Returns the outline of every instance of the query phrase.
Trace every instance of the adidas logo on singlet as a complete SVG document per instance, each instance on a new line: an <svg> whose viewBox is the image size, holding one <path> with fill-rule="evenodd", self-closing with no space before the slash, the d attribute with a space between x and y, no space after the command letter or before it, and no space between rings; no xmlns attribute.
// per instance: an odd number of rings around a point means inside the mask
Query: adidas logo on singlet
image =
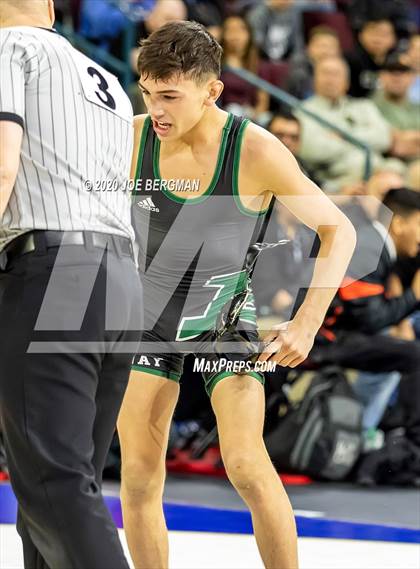
<svg viewBox="0 0 420 569"><path fill-rule="evenodd" d="M137 204L138 206L142 208L150 211L159 212L159 208L155 206L151 198L147 196L147 198L140 200Z"/></svg>

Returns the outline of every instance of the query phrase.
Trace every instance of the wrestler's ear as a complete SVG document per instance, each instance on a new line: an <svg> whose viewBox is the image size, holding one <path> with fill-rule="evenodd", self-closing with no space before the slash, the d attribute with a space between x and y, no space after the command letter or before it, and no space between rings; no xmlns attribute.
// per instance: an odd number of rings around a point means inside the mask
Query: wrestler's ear
<svg viewBox="0 0 420 569"><path fill-rule="evenodd" d="M223 90L224 86L221 80L216 79L212 79L214 80L209 81L206 87L206 97L204 102L206 106L210 106L214 105L220 96Z"/></svg>

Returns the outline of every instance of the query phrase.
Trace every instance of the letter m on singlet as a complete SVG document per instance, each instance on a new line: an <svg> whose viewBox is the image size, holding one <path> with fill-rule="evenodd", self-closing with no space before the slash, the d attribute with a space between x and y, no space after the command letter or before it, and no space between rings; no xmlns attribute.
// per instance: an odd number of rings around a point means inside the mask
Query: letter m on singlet
<svg viewBox="0 0 420 569"><path fill-rule="evenodd" d="M187 340L213 328L218 313L234 294L246 287L246 273L242 269L253 235L257 218L248 219L240 229L240 235L231 233L229 223L224 224L220 222L226 215L227 199L232 205L232 198L228 196L211 196L198 206L186 204L180 210L147 266L139 266L144 282L144 301L145 309L144 328L149 331L153 328L185 275L194 265L193 274L182 312L180 322L173 322L174 328L178 327L176 340ZM142 212L141 222L135 229L141 244L146 244L148 239L155 239L158 232L159 221ZM146 215L150 222L156 224L156 228L148 228L145 224ZM144 264L145 255L141 253L140 258Z"/></svg>

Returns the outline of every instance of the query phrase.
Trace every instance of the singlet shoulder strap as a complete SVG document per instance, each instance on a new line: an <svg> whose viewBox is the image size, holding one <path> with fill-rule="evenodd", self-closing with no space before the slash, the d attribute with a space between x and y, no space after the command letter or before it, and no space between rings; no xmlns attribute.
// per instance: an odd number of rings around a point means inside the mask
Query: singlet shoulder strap
<svg viewBox="0 0 420 569"><path fill-rule="evenodd" d="M242 214L254 217L257 216L262 216L267 212L267 208L258 212L248 209L241 201L239 193L239 171L242 146L245 131L251 120L241 117L236 117L232 134L231 146L226 166L226 174L229 178L230 182L229 186L236 204L239 210Z"/></svg>
<svg viewBox="0 0 420 569"><path fill-rule="evenodd" d="M143 172L143 163L152 163L145 158L147 153L148 147L152 146L151 144L153 137L149 135L152 131L150 128L151 122L151 118L148 114L143 125L140 142L138 154L136 171L135 176L135 181L146 177Z"/></svg>

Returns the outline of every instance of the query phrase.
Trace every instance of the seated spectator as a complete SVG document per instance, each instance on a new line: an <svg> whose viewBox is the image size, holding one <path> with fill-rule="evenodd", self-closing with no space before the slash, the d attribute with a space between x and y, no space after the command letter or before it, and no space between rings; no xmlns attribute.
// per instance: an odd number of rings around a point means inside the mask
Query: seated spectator
<svg viewBox="0 0 420 569"><path fill-rule="evenodd" d="M234 15L226 18L223 24L221 43L223 50L222 65L247 70L262 75L262 70L259 63L258 51L253 41L252 30L247 22L243 17ZM220 103L226 110L258 120L269 108L269 95L264 91L256 88L233 73L225 69L222 73L221 79L225 86L220 99Z"/></svg>
<svg viewBox="0 0 420 569"><path fill-rule="evenodd" d="M211 34L218 43L221 43L222 35L222 26L220 25L208 25L210 26L206 26L207 31Z"/></svg>
<svg viewBox="0 0 420 569"><path fill-rule="evenodd" d="M411 102L416 104L420 104L420 34L416 33L410 39L408 49L405 53L401 54L401 61L410 68L414 70L416 76L414 81L410 88L408 97Z"/></svg>
<svg viewBox="0 0 420 569"><path fill-rule="evenodd" d="M253 30L255 39L263 57L275 61L286 58L294 51L301 48L303 44L300 22L297 7L294 0L264 0L259 3L247 13L247 18Z"/></svg>
<svg viewBox="0 0 420 569"><path fill-rule="evenodd" d="M378 373L362 371L357 376L352 386L364 406L363 418L364 438L363 450L366 451L381 447L383 443L383 433L377 430L392 397L400 381L400 372L390 372ZM404 179L393 171L381 170L373 174L367 182L354 183L353 188L347 186L345 193L349 195L363 195L376 200L368 199L364 200L354 208L349 207L352 211L351 217L356 226L373 221L377 218L380 205L384 197L389 190L404 187ZM403 339L414 339L413 327L408 320L404 320L390 331L394 337L399 337ZM403 291L399 291L393 296L400 296Z"/></svg>
<svg viewBox="0 0 420 569"><path fill-rule="evenodd" d="M338 35L333 29L326 26L318 26L311 29L306 50L298 53L291 57L290 62L291 69L290 70L286 88L289 93L301 99L305 99L313 95L314 90L313 85L313 76L314 64L319 61L324 57L331 56L340 56L341 50Z"/></svg>
<svg viewBox="0 0 420 569"><path fill-rule="evenodd" d="M396 32L399 38L407 38L411 32L413 25L410 18L409 2L405 0L351 0L348 7L348 14L352 28L357 34L362 29L365 22L370 21L379 15L385 19L393 22L395 27Z"/></svg>
<svg viewBox="0 0 420 569"><path fill-rule="evenodd" d="M315 173L311 170L310 165L304 162L299 155L301 143L301 126L298 117L286 110L280 109L271 119L266 128L270 132L280 140L290 151L296 159L302 171L313 181L318 184Z"/></svg>
<svg viewBox="0 0 420 569"><path fill-rule="evenodd" d="M415 258L404 256L406 257L399 258L395 270L395 275L402 290L408 289L415 275L420 269L420 250ZM413 314L411 321L415 337L420 340L420 310ZM413 189L420 193L420 161L417 161L418 173L418 187Z"/></svg>
<svg viewBox="0 0 420 569"><path fill-rule="evenodd" d="M409 286L400 296L389 298L386 293L388 280L394 268L397 256L416 257L420 243L420 195L411 190L399 189L387 193L383 202L393 213L388 236L385 225L388 212L384 207L380 212L378 221L371 223L367 217L361 222L362 216L357 216L358 245L349 267L348 274L334 301L317 338L317 342L310 355L310 359L322 365L336 364L347 368L377 373L398 371L402 376L399 398L405 410L404 425L407 437L420 448L420 342L403 340L382 334L391 326L397 325L420 307L420 270L417 270ZM379 264L375 255L381 250Z"/></svg>
<svg viewBox="0 0 420 569"><path fill-rule="evenodd" d="M415 258L405 257L399 259L395 268L395 277L401 290L406 290L410 285L415 275L420 269L420 251ZM420 340L420 310L418 310L410 317L410 325L412 329L412 333L411 336ZM407 333L411 333L409 329Z"/></svg>
<svg viewBox="0 0 420 569"><path fill-rule="evenodd" d="M392 154L402 159L409 160L419 156L420 152L420 104L411 103L408 99L408 91L415 78L412 69L401 62L398 58L394 57L387 62L380 73L380 88L374 95L372 99L386 120L394 127L393 136Z"/></svg>
<svg viewBox="0 0 420 569"><path fill-rule="evenodd" d="M376 16L372 14L369 19L363 22L360 31L357 36L358 42L352 53L348 53L346 57L350 67L350 85L349 94L354 97L367 97L377 88L378 74L387 57L396 46L396 37L392 21L380 15Z"/></svg>
<svg viewBox="0 0 420 569"><path fill-rule="evenodd" d="M321 60L315 67L314 83L315 95L304 102L303 107L317 114L370 146L372 150L372 161L375 170L385 168L405 174L405 165L397 159L385 159L380 155L391 150L392 144L392 129L372 102L367 99L354 99L346 95L349 84L348 66L343 58L329 57ZM321 125L314 119L298 112L303 127L300 157L310 164L315 171L317 178L321 180L326 191L336 193L344 186L361 180L365 163L365 156L364 152Z"/></svg>

